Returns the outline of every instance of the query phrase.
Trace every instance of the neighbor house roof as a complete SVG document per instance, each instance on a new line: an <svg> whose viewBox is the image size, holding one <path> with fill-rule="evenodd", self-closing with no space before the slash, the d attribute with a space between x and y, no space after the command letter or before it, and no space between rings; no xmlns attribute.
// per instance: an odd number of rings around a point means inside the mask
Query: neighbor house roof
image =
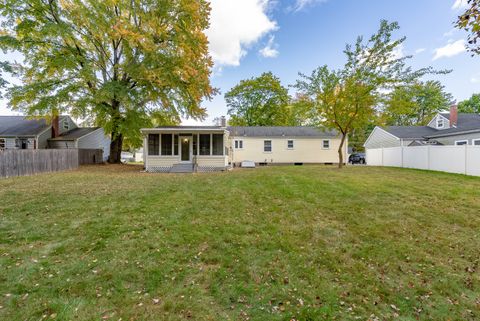
<svg viewBox="0 0 480 321"><path fill-rule="evenodd" d="M231 136L261 137L323 137L328 138L333 137L337 137L338 135L337 131L334 130L320 129L314 127L298 126L289 127L279 126L254 126L250 127L228 127Z"/></svg>
<svg viewBox="0 0 480 321"><path fill-rule="evenodd" d="M439 131L435 129L427 126L388 126L386 127L382 127L382 129L395 136L402 139L423 139L426 135L430 135Z"/></svg>
<svg viewBox="0 0 480 321"><path fill-rule="evenodd" d="M480 115L471 113L458 113L457 126L446 129L440 130L436 130L433 134L428 134L424 137L430 138L448 136L465 133L466 132L480 132ZM441 115L450 120L450 113L442 113Z"/></svg>
<svg viewBox="0 0 480 321"><path fill-rule="evenodd" d="M78 139L99 129L101 128L99 127L86 127L82 128L75 128L62 134L58 137L50 139L50 140L57 141L64 141L66 140L73 141Z"/></svg>
<svg viewBox="0 0 480 321"><path fill-rule="evenodd" d="M0 116L0 136L6 137L11 136L36 136L38 135L50 127L50 123L49 125L44 118L33 119L29 119L23 116Z"/></svg>

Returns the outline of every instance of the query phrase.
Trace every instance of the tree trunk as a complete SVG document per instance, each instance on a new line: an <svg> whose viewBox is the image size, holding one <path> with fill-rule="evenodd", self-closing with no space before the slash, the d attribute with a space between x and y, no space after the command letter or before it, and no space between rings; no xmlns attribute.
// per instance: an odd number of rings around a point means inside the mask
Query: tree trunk
<svg viewBox="0 0 480 321"><path fill-rule="evenodd" d="M116 164L122 163L121 162L121 156L123 141L123 136L122 134L118 134L112 133L112 140L110 146L110 150L109 163Z"/></svg>
<svg viewBox="0 0 480 321"><path fill-rule="evenodd" d="M345 140L346 142L347 133L343 134L342 132L342 136L339 148L338 149L339 160L338 167L340 169L343 167L344 163L344 153L343 155Z"/></svg>

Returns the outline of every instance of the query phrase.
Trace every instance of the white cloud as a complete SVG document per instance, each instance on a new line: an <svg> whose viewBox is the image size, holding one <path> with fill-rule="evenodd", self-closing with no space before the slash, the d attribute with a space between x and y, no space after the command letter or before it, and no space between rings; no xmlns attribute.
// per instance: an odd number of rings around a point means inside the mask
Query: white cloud
<svg viewBox="0 0 480 321"><path fill-rule="evenodd" d="M274 58L278 56L279 55L279 51L275 48L278 46L274 43L275 36L271 35L273 36L270 36L269 40L266 46L259 51L259 52L263 57L268 58Z"/></svg>
<svg viewBox="0 0 480 321"><path fill-rule="evenodd" d="M422 53L426 51L426 48L419 48L415 50L415 53L418 54Z"/></svg>
<svg viewBox="0 0 480 321"><path fill-rule="evenodd" d="M455 0L455 1L452 7L452 10L457 10L466 8L468 5L468 1L466 0Z"/></svg>
<svg viewBox="0 0 480 321"><path fill-rule="evenodd" d="M403 44L401 44L398 46L392 51L391 58L394 59L394 60L403 58L405 55L404 48Z"/></svg>
<svg viewBox="0 0 480 321"><path fill-rule="evenodd" d="M241 60L247 53L250 46L256 43L264 36L277 29L277 23L267 15L269 8L274 2L274 0L211 0L211 9L210 26L206 33L210 42L209 47L210 53L217 68L223 66L238 66Z"/></svg>
<svg viewBox="0 0 480 321"><path fill-rule="evenodd" d="M288 9L295 12L300 11L310 6L312 6L319 3L325 2L328 0L296 0L294 5L289 7Z"/></svg>
<svg viewBox="0 0 480 321"><path fill-rule="evenodd" d="M445 57L452 57L457 55L466 51L465 42L466 41L462 39L454 42L449 43L445 46L444 47L436 48L434 51L435 55L433 59L434 60L436 60Z"/></svg>

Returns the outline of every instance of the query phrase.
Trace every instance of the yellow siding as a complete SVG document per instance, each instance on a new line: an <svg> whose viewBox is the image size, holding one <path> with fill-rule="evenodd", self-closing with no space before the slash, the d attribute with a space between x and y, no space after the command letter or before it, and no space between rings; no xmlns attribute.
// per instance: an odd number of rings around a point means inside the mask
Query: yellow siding
<svg viewBox="0 0 480 321"><path fill-rule="evenodd" d="M180 157L178 156L148 156L147 154L146 158L147 166L150 167L170 167L174 165L180 163Z"/></svg>
<svg viewBox="0 0 480 321"><path fill-rule="evenodd" d="M226 156L197 156L197 162L198 166L215 167L224 167L228 165L228 157Z"/></svg>
<svg viewBox="0 0 480 321"><path fill-rule="evenodd" d="M290 138L286 137L276 138L254 137L231 137L231 143L233 154L231 159L235 164L247 160L252 161L257 163L261 162L274 163L338 163L338 148L340 144L340 138ZM264 152L264 140L272 140L272 152ZM234 140L243 140L243 149L235 149ZM287 149L287 140L294 140L294 149ZM323 149L323 140L330 140L330 149ZM344 152L344 159L346 159L346 146ZM345 141L345 146L348 144Z"/></svg>

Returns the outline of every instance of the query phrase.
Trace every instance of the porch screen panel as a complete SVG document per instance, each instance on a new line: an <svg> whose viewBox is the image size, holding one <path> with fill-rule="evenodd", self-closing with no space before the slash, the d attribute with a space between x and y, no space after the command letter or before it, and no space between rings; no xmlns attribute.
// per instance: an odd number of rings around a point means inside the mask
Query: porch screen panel
<svg viewBox="0 0 480 321"><path fill-rule="evenodd" d="M179 142L179 137L178 135L174 135L174 154L175 156L179 155L179 148L178 150Z"/></svg>
<svg viewBox="0 0 480 321"><path fill-rule="evenodd" d="M200 140L199 145L200 155L210 155L210 134L201 134L199 135Z"/></svg>
<svg viewBox="0 0 480 321"><path fill-rule="evenodd" d="M198 134L194 134L193 137L193 155L198 155Z"/></svg>
<svg viewBox="0 0 480 321"><path fill-rule="evenodd" d="M148 137L148 155L154 156L158 156L159 154L159 134L149 134Z"/></svg>
<svg viewBox="0 0 480 321"><path fill-rule="evenodd" d="M223 139L223 134L213 134L212 137L212 155L223 155L223 146L224 148Z"/></svg>
<svg viewBox="0 0 480 321"><path fill-rule="evenodd" d="M172 134L162 134L161 137L161 155L164 156L171 156L173 151L172 148Z"/></svg>

